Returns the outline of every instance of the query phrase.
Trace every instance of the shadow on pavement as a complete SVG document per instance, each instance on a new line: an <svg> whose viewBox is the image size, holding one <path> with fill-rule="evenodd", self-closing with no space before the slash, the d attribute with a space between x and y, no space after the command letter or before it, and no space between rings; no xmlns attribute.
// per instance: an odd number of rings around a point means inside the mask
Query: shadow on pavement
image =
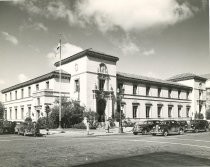
<svg viewBox="0 0 210 167"><path fill-rule="evenodd" d="M105 167L109 166L114 167L167 167L171 166L182 167L190 166L199 167L210 166L210 159L207 159L195 157L187 155L180 154L167 152L155 152L157 153L153 153L136 156L120 158L116 159L102 161L86 164L76 166L79 167Z"/></svg>

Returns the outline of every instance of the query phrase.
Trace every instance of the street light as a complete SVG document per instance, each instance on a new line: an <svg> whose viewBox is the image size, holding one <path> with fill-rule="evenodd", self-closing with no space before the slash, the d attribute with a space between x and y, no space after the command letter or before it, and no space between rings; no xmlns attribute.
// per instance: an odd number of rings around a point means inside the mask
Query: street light
<svg viewBox="0 0 210 167"><path fill-rule="evenodd" d="M123 133L122 120L122 112L121 109L122 111L121 107L121 103L122 99L124 96L124 88L120 89L118 87L117 92L117 98L119 102L120 113L119 126L119 133Z"/></svg>

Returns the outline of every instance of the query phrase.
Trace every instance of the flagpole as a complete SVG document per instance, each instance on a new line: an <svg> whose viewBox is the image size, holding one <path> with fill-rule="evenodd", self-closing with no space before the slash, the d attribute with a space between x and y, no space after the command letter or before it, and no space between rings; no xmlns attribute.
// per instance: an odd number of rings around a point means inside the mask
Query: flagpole
<svg viewBox="0 0 210 167"><path fill-rule="evenodd" d="M61 124L61 106L62 108L61 101L61 37L59 43L60 45L59 50L60 48L59 52L60 50L60 58L59 63L60 67L59 72L59 91L60 89L59 94L59 127L57 128L62 129Z"/></svg>

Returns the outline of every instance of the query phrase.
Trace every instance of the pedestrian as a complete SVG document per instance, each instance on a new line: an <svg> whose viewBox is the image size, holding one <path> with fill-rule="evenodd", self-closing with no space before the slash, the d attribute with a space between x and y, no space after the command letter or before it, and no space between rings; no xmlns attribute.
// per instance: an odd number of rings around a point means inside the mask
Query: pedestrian
<svg viewBox="0 0 210 167"><path fill-rule="evenodd" d="M105 123L105 127L106 133L109 133L110 125L110 123L108 119L107 119Z"/></svg>

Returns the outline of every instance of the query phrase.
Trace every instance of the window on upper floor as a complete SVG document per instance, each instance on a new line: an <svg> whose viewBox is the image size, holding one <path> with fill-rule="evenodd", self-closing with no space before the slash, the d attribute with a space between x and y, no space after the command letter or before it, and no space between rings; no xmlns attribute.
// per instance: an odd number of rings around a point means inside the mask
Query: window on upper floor
<svg viewBox="0 0 210 167"><path fill-rule="evenodd" d="M168 98L171 98L171 94L172 90L170 88L168 91Z"/></svg>
<svg viewBox="0 0 210 167"><path fill-rule="evenodd" d="M12 108L10 106L9 111L9 119L12 119Z"/></svg>
<svg viewBox="0 0 210 167"><path fill-rule="evenodd" d="M178 99L180 99L180 96L181 92L182 91L178 90Z"/></svg>
<svg viewBox="0 0 210 167"><path fill-rule="evenodd" d="M160 97L161 97L161 88L158 88L158 92L157 96Z"/></svg>
<svg viewBox="0 0 210 167"><path fill-rule="evenodd" d="M150 92L150 87L148 85L146 88L146 96L149 96Z"/></svg>
<svg viewBox="0 0 210 167"><path fill-rule="evenodd" d="M121 93L123 88L123 83L118 83L117 88L118 88Z"/></svg>
<svg viewBox="0 0 210 167"><path fill-rule="evenodd" d="M21 98L24 98L24 89L21 89Z"/></svg>
<svg viewBox="0 0 210 167"><path fill-rule="evenodd" d="M40 98L37 98L37 104L39 107L40 103Z"/></svg>
<svg viewBox="0 0 210 167"><path fill-rule="evenodd" d="M32 96L31 95L31 87L28 87L28 97Z"/></svg>
<svg viewBox="0 0 210 167"><path fill-rule="evenodd" d="M17 119L17 108L15 108L15 119Z"/></svg>
<svg viewBox="0 0 210 167"><path fill-rule="evenodd" d="M136 95L137 93L137 85L133 85L133 94Z"/></svg>
<svg viewBox="0 0 210 167"><path fill-rule="evenodd" d="M188 90L186 93L186 99L189 99L189 96L190 92Z"/></svg>
<svg viewBox="0 0 210 167"><path fill-rule="evenodd" d="M39 89L39 84L36 84L36 91L40 90Z"/></svg>
<svg viewBox="0 0 210 167"><path fill-rule="evenodd" d="M105 80L103 79L99 79L99 90L102 91L104 90Z"/></svg>
<svg viewBox="0 0 210 167"><path fill-rule="evenodd" d="M17 100L17 91L15 91L15 100Z"/></svg>
<svg viewBox="0 0 210 167"><path fill-rule="evenodd" d="M12 92L10 92L10 102L12 99Z"/></svg>
<svg viewBox="0 0 210 167"><path fill-rule="evenodd" d="M101 63L99 67L99 72L102 73L107 74L108 72L106 65L103 63Z"/></svg>
<svg viewBox="0 0 210 167"><path fill-rule="evenodd" d="M79 79L76 79L75 82L75 92L79 92L80 90L80 86Z"/></svg>
<svg viewBox="0 0 210 167"><path fill-rule="evenodd" d="M49 89L49 81L47 81L46 84L46 89Z"/></svg>

